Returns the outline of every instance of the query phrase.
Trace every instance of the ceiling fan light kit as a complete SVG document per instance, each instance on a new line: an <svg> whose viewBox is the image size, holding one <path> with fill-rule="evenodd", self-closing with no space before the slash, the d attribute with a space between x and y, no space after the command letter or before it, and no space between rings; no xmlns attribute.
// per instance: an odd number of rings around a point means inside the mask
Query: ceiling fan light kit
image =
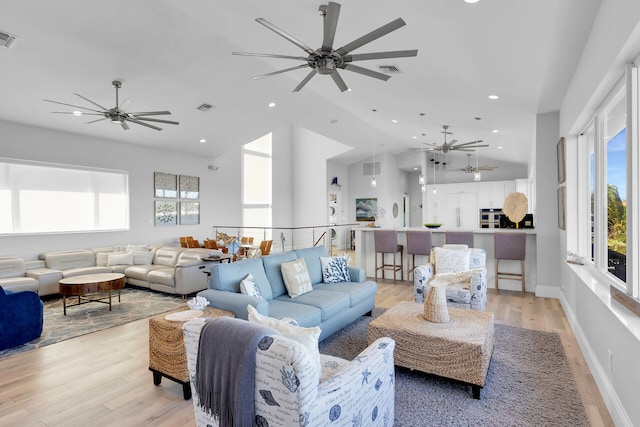
<svg viewBox="0 0 640 427"><path fill-rule="evenodd" d="M334 82L342 92L350 90L338 72L338 68L385 81L389 79L388 75L352 64L356 61L418 56L416 50L391 51L357 54L350 54L355 50L406 25L405 21L399 18L384 25L339 48L334 50L333 46L341 5L332 1L325 5L320 5L318 13L323 19L323 40L322 45L319 49L315 50L263 18L255 18L257 22L304 50L307 56L299 56L272 54L244 52L233 52L234 55L289 59L306 62L304 64L254 77L253 79L259 79L298 69L311 68L307 76L294 88L294 92L300 91L316 74L325 75L330 75Z"/></svg>
<svg viewBox="0 0 640 427"><path fill-rule="evenodd" d="M45 99L44 101L80 109L86 111L58 112L52 112L56 114L71 114L75 116L89 115L100 116L104 117L87 122L86 124L91 124L99 121L108 120L112 123L118 124L125 130L130 130L128 123L133 123L147 127L159 131L163 129L159 127L145 122L151 122L178 125L180 122L151 118L147 116L162 115L171 115L171 111L126 112L133 102L127 98L120 105L119 100L119 90L122 85L120 81L116 80L111 82L116 92L116 99L115 106L109 109L77 93L74 94L98 108L98 109L81 106Z"/></svg>

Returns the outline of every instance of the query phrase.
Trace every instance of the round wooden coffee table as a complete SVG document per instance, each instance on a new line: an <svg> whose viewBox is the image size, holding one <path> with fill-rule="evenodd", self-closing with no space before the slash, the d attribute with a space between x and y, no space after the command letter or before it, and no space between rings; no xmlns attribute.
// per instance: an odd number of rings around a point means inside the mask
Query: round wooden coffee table
<svg viewBox="0 0 640 427"><path fill-rule="evenodd" d="M118 291L118 302L120 302L120 290L125 286L125 278L124 274L118 273L101 273L99 274L89 274L65 278L59 281L59 291L63 298L63 311L66 316L66 308L92 302L99 302L109 305L109 311L111 311L112 297L112 291ZM77 303L67 305L66 299L71 296L78 297Z"/></svg>

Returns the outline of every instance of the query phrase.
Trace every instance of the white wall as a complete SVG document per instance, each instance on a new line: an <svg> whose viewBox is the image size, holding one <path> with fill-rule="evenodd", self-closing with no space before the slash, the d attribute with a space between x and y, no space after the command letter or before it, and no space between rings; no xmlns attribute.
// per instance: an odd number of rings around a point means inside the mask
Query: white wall
<svg viewBox="0 0 640 427"><path fill-rule="evenodd" d="M560 230L558 229L557 188L556 146L559 139L559 113L538 114L536 125L536 156L537 162L536 211L537 257L538 264L545 268L538 268L538 278L535 295L559 298L560 275L559 262L565 260L565 251L561 247Z"/></svg>
<svg viewBox="0 0 640 427"><path fill-rule="evenodd" d="M148 243L177 246L179 236L190 235L201 240L212 235L211 225L220 221L226 221L229 214L220 209L220 199L224 202L234 189L226 188L227 178L233 173L230 168L223 165L215 172L208 169L209 164L219 165L215 159L185 155L177 152L160 151L104 139L93 138L0 121L0 153L1 157L123 170L129 172L130 214L130 230L122 232L101 232L58 234L38 234L0 237L0 256L18 256L28 260L35 259L40 252L73 249L119 244L139 244ZM154 199L153 176L154 171L200 177L200 206L201 212L200 225L154 227ZM136 128L130 132L145 130Z"/></svg>

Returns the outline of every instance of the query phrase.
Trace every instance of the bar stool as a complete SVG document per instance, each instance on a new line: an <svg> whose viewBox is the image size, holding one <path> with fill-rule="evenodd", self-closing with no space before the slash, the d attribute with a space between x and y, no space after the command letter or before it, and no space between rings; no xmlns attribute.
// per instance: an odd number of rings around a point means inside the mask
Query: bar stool
<svg viewBox="0 0 640 427"><path fill-rule="evenodd" d="M445 231L445 244L466 244L470 248L474 248L474 236L472 231Z"/></svg>
<svg viewBox="0 0 640 427"><path fill-rule="evenodd" d="M494 244L496 272L495 277L495 289L498 290L498 279L511 280L521 280L522 295L524 298L525 288L525 262L526 240L526 233L515 232L515 233L496 232L494 235ZM508 273L499 271L499 260L519 260L521 263L521 273Z"/></svg>
<svg viewBox="0 0 640 427"><path fill-rule="evenodd" d="M397 270L401 272L401 280L403 280L403 246L397 243L397 230L374 230L375 258L375 277L377 281L377 274L378 270L382 270L382 277L384 280L384 270L393 270L394 284L396 283ZM385 264L385 254L389 253L393 255L393 264ZM378 267L378 253L381 253L382 257L382 265ZM396 264L396 253L400 252L400 264Z"/></svg>
<svg viewBox="0 0 640 427"><path fill-rule="evenodd" d="M431 231L406 230L407 255L411 255L411 266L408 259L408 277L416 269L415 260L415 255L424 255L429 256L432 248L432 236Z"/></svg>

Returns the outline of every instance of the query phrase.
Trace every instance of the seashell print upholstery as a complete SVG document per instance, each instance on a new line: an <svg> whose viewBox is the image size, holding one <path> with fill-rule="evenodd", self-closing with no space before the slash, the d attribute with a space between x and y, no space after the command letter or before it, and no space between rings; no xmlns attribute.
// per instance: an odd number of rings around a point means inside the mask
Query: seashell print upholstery
<svg viewBox="0 0 640 427"><path fill-rule="evenodd" d="M391 427L394 421L395 381L393 352L396 344L391 338L380 338L370 345L351 361L321 354L322 380L318 386L316 368L307 350L297 342L280 335L269 335L268 345L261 345L256 354L256 388L255 393L256 415L255 424L259 426L278 427L346 426L351 427ZM187 322L184 327L184 337L190 378L194 378L198 351L199 337L205 319L199 318ZM193 403L198 427L218 426L217 421L199 406L198 396L192 382Z"/></svg>

